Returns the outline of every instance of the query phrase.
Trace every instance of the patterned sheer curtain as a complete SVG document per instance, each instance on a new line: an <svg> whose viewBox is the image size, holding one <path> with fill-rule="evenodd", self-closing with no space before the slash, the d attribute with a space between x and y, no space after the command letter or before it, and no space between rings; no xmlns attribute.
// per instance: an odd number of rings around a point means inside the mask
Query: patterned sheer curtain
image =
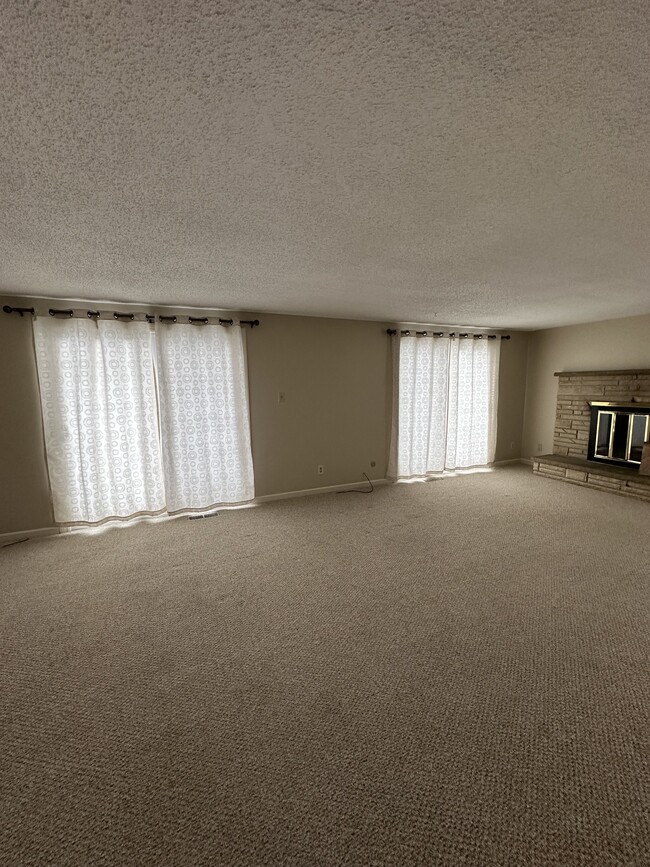
<svg viewBox="0 0 650 867"><path fill-rule="evenodd" d="M498 393L498 377L501 340L477 339L450 340L450 373L449 380L447 446L445 468L450 470L482 466L493 462L496 448Z"/></svg>
<svg viewBox="0 0 650 867"><path fill-rule="evenodd" d="M488 465L494 460L496 441L500 340L452 339L397 335L394 344L393 428L389 472L390 478L417 478L450 470Z"/></svg>
<svg viewBox="0 0 650 867"><path fill-rule="evenodd" d="M165 508L153 360L152 334L148 324L39 317L33 323L47 457L55 520L59 523L98 522L107 518L159 512Z"/></svg>
<svg viewBox="0 0 650 867"><path fill-rule="evenodd" d="M157 362L163 459L167 509L171 512L250 500L254 495L245 357L244 334L240 326L160 324L156 331Z"/></svg>
<svg viewBox="0 0 650 867"><path fill-rule="evenodd" d="M170 325L155 330L146 322L37 317L33 325L49 476L56 522L64 524L97 523L107 519L197 509L249 500L254 496L243 330L238 326Z"/></svg>

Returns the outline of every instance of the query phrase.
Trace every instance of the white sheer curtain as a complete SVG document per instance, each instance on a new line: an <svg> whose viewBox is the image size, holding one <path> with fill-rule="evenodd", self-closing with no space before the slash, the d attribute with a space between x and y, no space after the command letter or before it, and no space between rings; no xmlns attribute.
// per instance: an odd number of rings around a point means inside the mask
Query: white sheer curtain
<svg viewBox="0 0 650 867"><path fill-rule="evenodd" d="M390 477L414 477L444 471L447 445L447 426L449 363L449 340L403 336L395 338L395 352L394 364L397 375L394 379L394 394L397 398L394 407L397 424L393 431L392 448L398 452L392 456L389 472Z"/></svg>
<svg viewBox="0 0 650 867"><path fill-rule="evenodd" d="M34 334L41 398L45 440L55 520L60 523L97 522L110 517L124 517L163 510L165 506L158 427L151 330L146 323L39 317L34 321Z"/></svg>
<svg viewBox="0 0 650 867"><path fill-rule="evenodd" d="M37 317L33 326L48 467L56 523L95 523L111 518L128 518L136 515L207 508L219 504L244 502L254 497L244 340L240 326L180 325L161 326L156 331L146 322Z"/></svg>
<svg viewBox="0 0 650 867"><path fill-rule="evenodd" d="M167 507L169 511L204 508L218 504L243 502L253 498L254 492L248 407L244 336L241 326L160 324L156 331L156 351L164 473Z"/></svg>
<svg viewBox="0 0 650 867"><path fill-rule="evenodd" d="M496 445L498 396L498 377L501 340L468 339L450 340L449 408L448 412L447 447L445 469L451 469L484 466L494 461Z"/></svg>
<svg viewBox="0 0 650 867"><path fill-rule="evenodd" d="M394 386L393 427L389 473L390 478L415 478L450 470L486 465L494 460L496 441L500 340L431 338L412 335L396 335L394 347Z"/></svg>

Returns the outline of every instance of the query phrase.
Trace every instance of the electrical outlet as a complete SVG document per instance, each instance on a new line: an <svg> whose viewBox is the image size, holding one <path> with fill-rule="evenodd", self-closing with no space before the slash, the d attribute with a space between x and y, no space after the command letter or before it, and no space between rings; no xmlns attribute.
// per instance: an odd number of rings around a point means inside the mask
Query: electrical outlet
<svg viewBox="0 0 650 867"><path fill-rule="evenodd" d="M540 454L541 454L543 449L543 445L542 443L538 443L537 446L537 453Z"/></svg>
<svg viewBox="0 0 650 867"><path fill-rule="evenodd" d="M285 392L279 390L278 395L278 403L285 403L286 401L286 397Z"/></svg>
<svg viewBox="0 0 650 867"><path fill-rule="evenodd" d="M324 473L324 466L322 465L318 465L317 468L317 474L319 475L323 475Z"/></svg>

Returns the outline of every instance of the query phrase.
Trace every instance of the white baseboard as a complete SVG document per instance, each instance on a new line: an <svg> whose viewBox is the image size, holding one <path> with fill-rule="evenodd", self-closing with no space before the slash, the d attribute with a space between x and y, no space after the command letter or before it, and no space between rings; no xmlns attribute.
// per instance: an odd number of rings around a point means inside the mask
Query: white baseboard
<svg viewBox="0 0 650 867"><path fill-rule="evenodd" d="M0 534L0 547L15 542L37 537L45 536L58 535L61 530L57 527L46 527L16 532Z"/></svg>
<svg viewBox="0 0 650 867"><path fill-rule="evenodd" d="M256 497L254 502L260 503L293 498L350 490L357 488L362 488L368 484L364 479L360 481L338 485L327 486L279 493L259 496ZM391 484L390 480L384 479L372 479L371 482L374 487Z"/></svg>
<svg viewBox="0 0 650 867"><path fill-rule="evenodd" d="M258 496L250 503L235 508L249 507L254 504L301 497L351 490L357 488L363 488L367 483L364 479L356 482L298 490ZM0 547L21 540L45 536L58 535L62 530L58 527L47 527L17 532L0 534ZM518 458L494 462L491 466L500 466L520 463L532 466L533 462L532 458ZM391 480L384 478L371 480L373 486L375 487L393 484ZM182 515L163 516L167 519L181 517L187 517L187 513ZM228 506L215 507L217 511L229 508Z"/></svg>
<svg viewBox="0 0 650 867"><path fill-rule="evenodd" d="M228 509L234 509L249 508L254 505L277 500L287 499L362 488L368 484L364 479L356 482L266 495L256 497L253 501L235 506L225 505L214 507L214 511L222 511ZM98 528L73 527L71 528L47 527L19 532L0 534L0 547L15 542L37 537L55 535L63 533L85 532L89 530L96 532ZM189 512L175 515L156 516L155 520L170 520L180 518L186 518L191 514L197 514ZM101 529L106 529L110 526L120 525L124 526L132 524L133 521L115 522L105 523ZM373 479L371 483L374 487L391 484L389 480L385 479ZM146 520L153 520L149 515Z"/></svg>

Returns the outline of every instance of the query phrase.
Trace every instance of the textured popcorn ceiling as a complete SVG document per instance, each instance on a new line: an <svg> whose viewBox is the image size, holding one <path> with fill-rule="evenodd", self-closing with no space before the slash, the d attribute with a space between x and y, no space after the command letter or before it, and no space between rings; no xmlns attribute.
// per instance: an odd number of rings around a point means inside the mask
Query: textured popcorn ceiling
<svg viewBox="0 0 650 867"><path fill-rule="evenodd" d="M375 0L192 2L3 0L0 9L0 292L326 315L531 328L650 312L650 13L646 0L528 0L434 0Z"/></svg>

